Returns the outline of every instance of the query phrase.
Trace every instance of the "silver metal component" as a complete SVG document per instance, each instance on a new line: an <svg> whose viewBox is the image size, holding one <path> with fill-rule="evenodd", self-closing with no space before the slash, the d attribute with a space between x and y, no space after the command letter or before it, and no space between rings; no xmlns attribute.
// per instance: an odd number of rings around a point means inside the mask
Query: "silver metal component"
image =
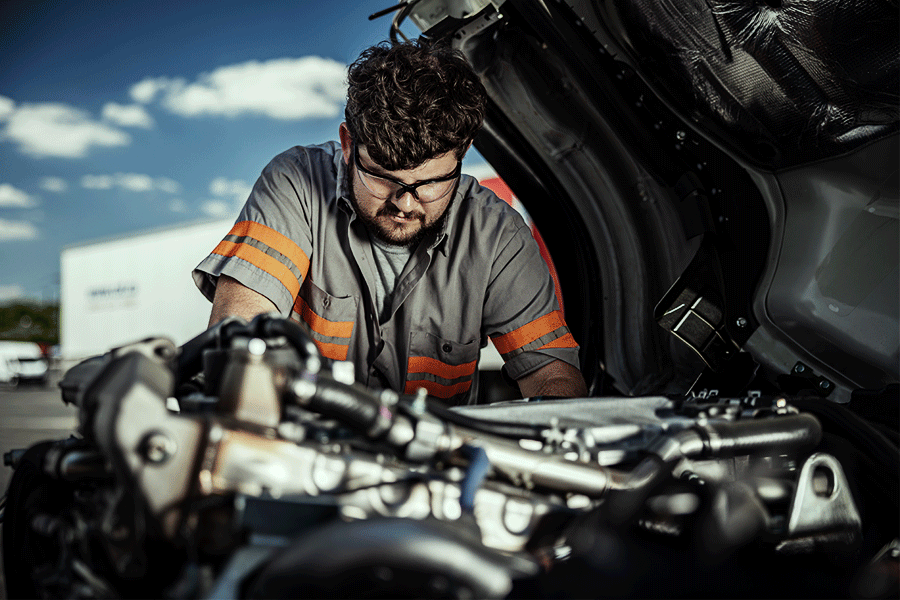
<svg viewBox="0 0 900 600"><path fill-rule="evenodd" d="M686 132L682 130L678 130L676 133L676 139L679 141L683 141L685 140L687 136Z"/></svg>
<svg viewBox="0 0 900 600"><path fill-rule="evenodd" d="M403 447L414 439L415 433L411 421L402 415L394 414L394 421L387 435L387 441L395 447Z"/></svg>
<svg viewBox="0 0 900 600"><path fill-rule="evenodd" d="M607 470L601 467L573 462L552 454L529 452L505 440L489 440L484 437L468 440L469 445L482 448L485 452L492 466L515 481L540 485L569 492L584 494L588 496L601 496L610 488L610 479Z"/></svg>
<svg viewBox="0 0 900 600"><path fill-rule="evenodd" d="M123 356L131 352L137 352L158 362L164 362L170 360L176 356L177 349L173 341L167 338L157 337L159 338L151 338L117 348L111 351L112 356L116 358Z"/></svg>
<svg viewBox="0 0 900 600"><path fill-rule="evenodd" d="M281 395L284 389L283 376L278 370L267 362L264 357L266 346L264 341L255 338L248 341L246 351L238 347L229 350L229 359L222 373L219 402L215 406L218 413L246 422L273 428L277 427L281 419Z"/></svg>
<svg viewBox="0 0 900 600"><path fill-rule="evenodd" d="M736 321L736 325L741 328L747 327L748 323L747 319L743 317L739 317Z"/></svg>
<svg viewBox="0 0 900 600"><path fill-rule="evenodd" d="M414 437L409 443L406 449L406 458L413 461L422 461L430 459L440 452L449 450L453 448L453 439L448 425L443 422L433 418L426 414L422 414L415 424Z"/></svg>
<svg viewBox="0 0 900 600"><path fill-rule="evenodd" d="M379 394L379 399L383 405L390 407L395 406L399 401L399 395L392 390L388 389L383 389Z"/></svg>
<svg viewBox="0 0 900 600"><path fill-rule="evenodd" d="M140 445L142 454L146 461L152 464L161 464L166 462L177 452L177 444L171 437L162 432L155 431L146 434Z"/></svg>
<svg viewBox="0 0 900 600"><path fill-rule="evenodd" d="M292 385L292 390L296 398L301 404L313 397L316 392L316 384L306 379L296 379Z"/></svg>
<svg viewBox="0 0 900 600"><path fill-rule="evenodd" d="M280 436L285 439L295 442L299 442L304 440L306 435L306 429L302 426L296 423L288 421L284 421L279 424L277 429Z"/></svg>
<svg viewBox="0 0 900 600"><path fill-rule="evenodd" d="M336 381L348 385L352 385L355 381L354 364L348 361L335 361L332 366L332 375Z"/></svg>
<svg viewBox="0 0 900 600"><path fill-rule="evenodd" d="M417 414L424 414L427 410L427 390L421 387L417 388L415 397L410 407L411 411Z"/></svg>
<svg viewBox="0 0 900 600"><path fill-rule="evenodd" d="M265 341L259 338L254 338L248 341L247 349L251 354L257 356L262 356L265 352L267 348L267 345Z"/></svg>
<svg viewBox="0 0 900 600"><path fill-rule="evenodd" d="M801 536L825 530L843 529L858 533L861 529L861 518L854 502L845 476L840 464L832 455L817 453L809 457L802 467L798 478L796 491L789 510L788 531L789 536Z"/></svg>
<svg viewBox="0 0 900 600"><path fill-rule="evenodd" d="M524 449L528 451L535 452L543 450L544 445L541 441L537 440L529 439L519 439L519 446Z"/></svg>
<svg viewBox="0 0 900 600"><path fill-rule="evenodd" d="M322 363L321 359L317 356L311 356L305 360L304 365L304 369L309 373L313 374L317 374L321 369Z"/></svg>

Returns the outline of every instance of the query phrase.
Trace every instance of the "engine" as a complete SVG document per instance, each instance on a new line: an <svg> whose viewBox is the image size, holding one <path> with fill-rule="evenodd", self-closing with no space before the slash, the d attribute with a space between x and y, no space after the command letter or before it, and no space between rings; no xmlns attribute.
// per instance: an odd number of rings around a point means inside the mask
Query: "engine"
<svg viewBox="0 0 900 600"><path fill-rule="evenodd" d="M252 322L227 320L179 348L166 339L150 339L117 349L72 368L61 384L64 400L79 407L79 430L69 439L41 444L7 457L16 468L4 519L4 551L9 597L106 597L237 598L326 597L601 597L694 596L889 597L897 591L897 448L885 433L839 406L823 400L752 394L741 398L721 398L709 390L691 397L536 399L450 409L421 393L409 397L356 384L349 364L325 360L296 323L263 315Z"/></svg>

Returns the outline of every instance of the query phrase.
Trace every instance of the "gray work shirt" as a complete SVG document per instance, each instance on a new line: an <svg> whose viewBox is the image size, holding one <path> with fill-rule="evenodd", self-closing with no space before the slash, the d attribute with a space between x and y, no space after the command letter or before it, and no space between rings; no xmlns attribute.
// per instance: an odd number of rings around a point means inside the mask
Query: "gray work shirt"
<svg viewBox="0 0 900 600"><path fill-rule="evenodd" d="M338 142L293 148L275 157L264 169L232 230L192 274L201 292L212 301L218 276L225 274L270 299L281 313L305 324L324 357L354 362L357 382L410 394L420 387L454 405L474 401L474 386L479 352L490 336L505 362L503 369L510 378L519 379L558 358L578 368L578 347L563 320L551 276L528 226L516 211L468 175L462 176L443 228L421 242L398 279L387 320L379 322L374 283L377 276L370 239L344 187L346 165Z"/></svg>

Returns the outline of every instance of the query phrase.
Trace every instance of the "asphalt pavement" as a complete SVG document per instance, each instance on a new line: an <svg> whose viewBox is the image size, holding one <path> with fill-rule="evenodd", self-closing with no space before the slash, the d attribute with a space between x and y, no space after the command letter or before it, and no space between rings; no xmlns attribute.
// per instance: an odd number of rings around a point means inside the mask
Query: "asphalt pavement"
<svg viewBox="0 0 900 600"><path fill-rule="evenodd" d="M0 453L4 454L14 449L27 448L40 441L64 439L73 431L77 423L76 408L63 404L55 378L45 386L0 387ZM10 468L0 464L0 490L5 494L13 472ZM0 598L6 599L6 588L0 561Z"/></svg>

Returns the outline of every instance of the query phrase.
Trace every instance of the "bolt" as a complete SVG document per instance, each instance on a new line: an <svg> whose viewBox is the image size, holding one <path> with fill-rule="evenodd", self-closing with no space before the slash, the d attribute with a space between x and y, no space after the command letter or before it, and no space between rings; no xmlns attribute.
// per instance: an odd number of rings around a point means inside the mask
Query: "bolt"
<svg viewBox="0 0 900 600"><path fill-rule="evenodd" d="M818 387L823 390L830 390L832 386L832 383L827 380L823 379L818 382Z"/></svg>
<svg viewBox="0 0 900 600"><path fill-rule="evenodd" d="M252 338L248 343L248 349L249 353L255 356L261 356L266 352L267 345L265 341L259 338Z"/></svg>
<svg viewBox="0 0 900 600"><path fill-rule="evenodd" d="M795 373L804 373L806 370L806 366L801 363L797 363L793 369Z"/></svg>
<svg viewBox="0 0 900 600"><path fill-rule="evenodd" d="M739 317L736 321L736 323L738 327L742 328L747 327L748 323L747 319L743 317Z"/></svg>
<svg viewBox="0 0 900 600"><path fill-rule="evenodd" d="M685 140L687 136L686 132L682 130L678 130L676 133L676 139L680 141L684 141Z"/></svg>
<svg viewBox="0 0 900 600"><path fill-rule="evenodd" d="M414 413L421 415L427 413L427 405L426 401L427 395L427 390L424 388L418 388L416 391L416 396L411 405L410 408Z"/></svg>
<svg viewBox="0 0 900 600"><path fill-rule="evenodd" d="M142 455L147 462L155 464L160 464L168 461L175 452L177 448L175 443L170 437L163 433L159 432L153 432L146 435L141 445Z"/></svg>

